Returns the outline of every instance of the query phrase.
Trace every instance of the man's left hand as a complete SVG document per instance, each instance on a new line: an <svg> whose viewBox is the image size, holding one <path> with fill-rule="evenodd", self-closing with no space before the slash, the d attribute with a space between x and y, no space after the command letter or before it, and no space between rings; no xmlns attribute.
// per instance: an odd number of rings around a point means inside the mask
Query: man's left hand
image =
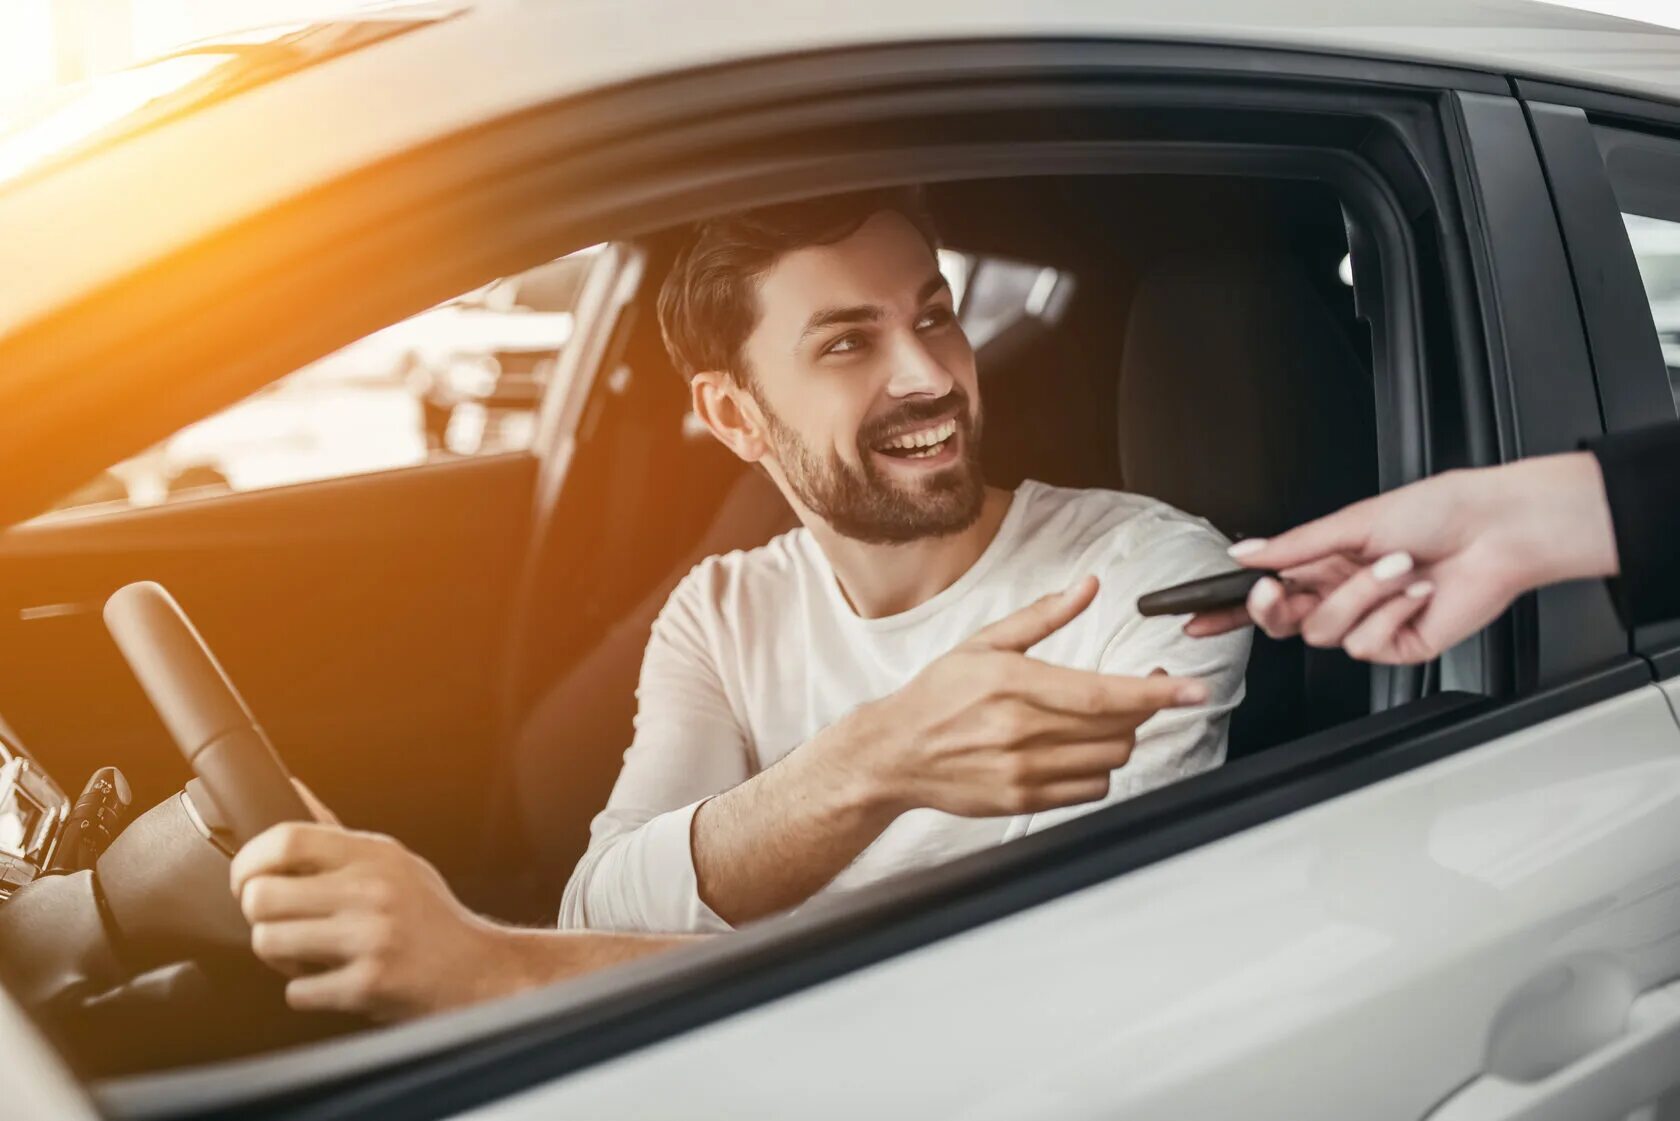
<svg viewBox="0 0 1680 1121"><path fill-rule="evenodd" d="M294 1010L359 1012L381 1020L402 1019L473 1002L521 987L517 979L499 977L507 955L499 952L504 931L463 907L434 867L390 837L349 830L335 824L290 822L274 826L246 844L232 861L232 887L252 931L252 949L259 959L289 977L286 1000Z"/></svg>

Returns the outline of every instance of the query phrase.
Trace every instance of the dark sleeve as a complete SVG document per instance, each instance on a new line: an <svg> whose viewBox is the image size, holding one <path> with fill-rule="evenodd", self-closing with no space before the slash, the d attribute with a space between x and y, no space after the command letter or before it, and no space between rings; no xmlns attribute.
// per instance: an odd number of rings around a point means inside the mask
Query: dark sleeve
<svg viewBox="0 0 1680 1121"><path fill-rule="evenodd" d="M1611 434L1584 443L1601 464L1621 568L1619 576L1608 583L1623 624L1630 627L1680 618L1680 422L1668 422L1644 428Z"/></svg>

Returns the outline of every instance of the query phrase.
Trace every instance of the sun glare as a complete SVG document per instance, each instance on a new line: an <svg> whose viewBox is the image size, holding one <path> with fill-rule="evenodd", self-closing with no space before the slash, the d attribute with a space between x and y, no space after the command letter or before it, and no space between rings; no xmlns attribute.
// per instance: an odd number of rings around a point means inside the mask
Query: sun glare
<svg viewBox="0 0 1680 1121"><path fill-rule="evenodd" d="M150 103L181 88L236 57L231 54L197 54L179 56L98 78L34 122L27 121L8 132L0 133L0 184L13 179L35 166L85 142Z"/></svg>

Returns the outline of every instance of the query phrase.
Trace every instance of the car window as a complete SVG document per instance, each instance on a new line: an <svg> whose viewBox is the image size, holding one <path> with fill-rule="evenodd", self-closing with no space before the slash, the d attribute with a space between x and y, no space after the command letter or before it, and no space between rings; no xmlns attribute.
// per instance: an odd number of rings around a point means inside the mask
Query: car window
<svg viewBox="0 0 1680 1121"><path fill-rule="evenodd" d="M108 511L402 468L440 460L521 451L531 446L539 401L573 332L577 298L588 270L600 258L598 245L475 289L376 332L298 370L223 411L186 427L141 453L114 465L61 501L45 518L66 511Z"/></svg>
<svg viewBox="0 0 1680 1121"><path fill-rule="evenodd" d="M1645 289L1675 399L1680 404L1680 141L1629 130L1601 127L1595 130Z"/></svg>
<svg viewBox="0 0 1680 1121"><path fill-rule="evenodd" d="M1673 390L1680 401L1680 222L1624 213L1623 217L1644 284Z"/></svg>
<svg viewBox="0 0 1680 1121"><path fill-rule="evenodd" d="M1074 292L1073 275L1048 265L996 256L942 249L940 256L941 269L951 283L961 320L972 345L979 348L1017 322L1036 318L1052 326L1059 320Z"/></svg>

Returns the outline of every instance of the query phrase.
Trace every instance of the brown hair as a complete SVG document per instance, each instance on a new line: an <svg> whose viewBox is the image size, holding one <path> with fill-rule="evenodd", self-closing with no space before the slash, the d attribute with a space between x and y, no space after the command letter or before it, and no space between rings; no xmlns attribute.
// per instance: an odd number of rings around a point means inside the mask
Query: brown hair
<svg viewBox="0 0 1680 1121"><path fill-rule="evenodd" d="M783 254L805 247L832 244L848 238L873 215L884 210L896 211L912 223L933 251L939 246L937 234L919 186L876 190L821 197L731 214L697 223L683 243L661 289L658 301L659 319L669 358L686 381L703 370L725 370L743 386L749 379L739 350L757 322L756 283Z"/></svg>

